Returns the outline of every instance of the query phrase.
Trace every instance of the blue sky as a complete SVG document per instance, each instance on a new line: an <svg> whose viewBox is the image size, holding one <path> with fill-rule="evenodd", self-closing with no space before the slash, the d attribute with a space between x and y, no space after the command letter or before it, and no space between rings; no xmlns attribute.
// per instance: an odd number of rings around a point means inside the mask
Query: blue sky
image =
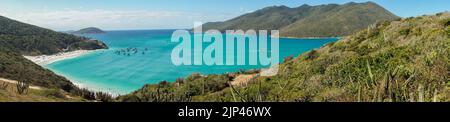
<svg viewBox="0 0 450 122"><path fill-rule="evenodd" d="M194 21L206 22L213 21L222 21L269 6L278 5L285 5L291 7L296 7L305 4L314 5L336 3L341 4L349 2L365 2L369 0L125 0L30 0L0 0L0 15L12 18L21 21L52 29L57 30L74 30L85 27L92 26L99 27L107 30L138 29L160 29L191 28ZM371 0L379 4L395 14L402 17L418 16L425 14L431 14L450 10L450 0Z"/></svg>

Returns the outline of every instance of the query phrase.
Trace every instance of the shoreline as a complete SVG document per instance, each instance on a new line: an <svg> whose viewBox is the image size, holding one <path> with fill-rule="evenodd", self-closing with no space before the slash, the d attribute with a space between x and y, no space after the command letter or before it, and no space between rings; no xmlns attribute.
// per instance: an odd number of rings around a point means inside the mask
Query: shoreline
<svg viewBox="0 0 450 122"><path fill-rule="evenodd" d="M125 93L123 93L118 90L116 90L108 88L101 88L97 86L97 87L86 84L83 83L73 79L63 76L64 77L68 79L72 84L81 89L86 89L93 92L100 92L109 94L113 97L117 97L121 95L125 95Z"/></svg>
<svg viewBox="0 0 450 122"><path fill-rule="evenodd" d="M89 54L93 52L100 51L98 50L75 50L77 51L65 52L61 52L56 54L50 55L29 56L27 56L24 55L22 56L29 60L41 66L46 66L44 65L52 64L52 63L60 61L74 58L79 57L84 55Z"/></svg>
<svg viewBox="0 0 450 122"><path fill-rule="evenodd" d="M43 67L46 65L48 65L56 62L65 60L70 59L76 58L82 56L93 53L94 52L104 50L102 49L99 49L95 50L79 50L67 52L61 52L56 54L50 55L29 56L22 55L25 57L25 58ZM102 92L110 94L114 97L121 95L121 93L117 91L111 90L113 89L95 87L84 84L83 83L69 77L67 77L62 74L55 72L57 74L63 77L64 77L71 82L71 83L79 88L83 88L87 89L91 91L98 92Z"/></svg>

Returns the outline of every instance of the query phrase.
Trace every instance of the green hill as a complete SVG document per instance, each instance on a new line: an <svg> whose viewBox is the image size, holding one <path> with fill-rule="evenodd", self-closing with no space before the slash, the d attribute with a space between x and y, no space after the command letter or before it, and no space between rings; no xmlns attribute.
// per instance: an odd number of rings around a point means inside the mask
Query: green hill
<svg viewBox="0 0 450 122"><path fill-rule="evenodd" d="M106 32L98 28L92 27L87 28L81 29L77 31L71 32L69 33L76 34L95 34L106 33Z"/></svg>
<svg viewBox="0 0 450 122"><path fill-rule="evenodd" d="M24 23L20 22L1 16L0 17L0 47L7 48L21 53L25 55L33 55L54 54L59 52L66 51L82 49L99 49L108 48L105 44L99 41L90 40L90 39L69 34L57 32L47 29Z"/></svg>
<svg viewBox="0 0 450 122"><path fill-rule="evenodd" d="M206 76L194 75L183 79L179 79L173 83L164 82L154 85L148 85L130 94L119 97L118 101L216 101L242 102L263 101L296 101L300 102L323 101L352 101L383 102L450 101L450 13L440 13L432 16L423 16L375 24L352 35L346 37L334 43L330 43L318 49L307 52L296 58L288 60L281 64L278 75L271 77L255 77L251 79L244 85L231 87L230 82L237 79L238 74L210 75Z"/></svg>
<svg viewBox="0 0 450 122"><path fill-rule="evenodd" d="M219 22L205 23L203 26L204 30L217 29L221 31L242 29L243 30L253 29L258 30L280 30L280 36L285 37L319 37L342 36L348 35L358 31L376 22L396 20L400 18L373 2L359 3L355 3L351 2L343 5L333 4L313 6L303 5L295 8L291 8L284 6L275 6L269 7L246 14L224 22Z"/></svg>
<svg viewBox="0 0 450 122"><path fill-rule="evenodd" d="M34 85L52 88L61 88L67 90L72 90L73 84L69 81L63 77L59 76L48 70L24 58L21 54L5 49L0 49L0 78L6 78L26 82Z"/></svg>
<svg viewBox="0 0 450 122"><path fill-rule="evenodd" d="M44 68L24 58L22 55L46 55L53 54L65 51L69 51L82 49L89 50L108 48L103 42L73 35L57 32L47 29L24 23L20 22L1 16L0 17L0 78L5 78L22 82L27 84L54 89L62 89L67 92L70 92L75 94L79 94L86 91L78 88L65 78L57 75L51 71Z"/></svg>

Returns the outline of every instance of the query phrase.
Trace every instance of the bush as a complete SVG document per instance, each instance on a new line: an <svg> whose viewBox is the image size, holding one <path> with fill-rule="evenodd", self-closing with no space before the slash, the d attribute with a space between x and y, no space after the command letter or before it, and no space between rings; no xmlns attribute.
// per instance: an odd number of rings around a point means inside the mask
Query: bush
<svg viewBox="0 0 450 122"><path fill-rule="evenodd" d="M403 29L399 31L401 32L398 32L402 35L406 36L410 34L411 30L412 29L407 28L409 29Z"/></svg>
<svg viewBox="0 0 450 122"><path fill-rule="evenodd" d="M291 55L286 57L285 57L283 61L285 63L293 60L293 56Z"/></svg>
<svg viewBox="0 0 450 122"><path fill-rule="evenodd" d="M34 85L39 86L50 88L59 88L68 91L72 90L74 88L71 82L65 78L61 76L56 75L51 71L40 66L26 59L19 53L8 49L2 48L2 40L0 35L0 77L8 79L11 79L19 81L26 81L26 82Z"/></svg>
<svg viewBox="0 0 450 122"><path fill-rule="evenodd" d="M74 94L78 96L80 96L84 98L84 99L91 100L95 100L96 96L95 98L95 93L91 91L87 90L89 89L81 88L83 89L76 89Z"/></svg>
<svg viewBox="0 0 450 122"><path fill-rule="evenodd" d="M316 50L312 50L308 52L305 54L305 60L312 60L318 57L318 54Z"/></svg>
<svg viewBox="0 0 450 122"><path fill-rule="evenodd" d="M441 21L441 24L445 27L449 26L450 24L450 17L449 19L445 19Z"/></svg>
<svg viewBox="0 0 450 122"><path fill-rule="evenodd" d="M23 82L19 81L16 86L17 90L18 93L22 95L23 94L27 94L28 93L29 85L28 83Z"/></svg>
<svg viewBox="0 0 450 122"><path fill-rule="evenodd" d="M137 91L127 95L117 97L118 102L119 101L126 102L188 102L192 101L191 94L190 96L188 92L179 93L183 91L181 91L174 93L171 89L170 85L168 83L168 86L164 86L157 84L159 85L145 85L144 87Z"/></svg>
<svg viewBox="0 0 450 122"><path fill-rule="evenodd" d="M50 90L45 90L44 93L45 96L50 97L60 98L65 99L66 98L64 94L58 89L48 89Z"/></svg>
<svg viewBox="0 0 450 122"><path fill-rule="evenodd" d="M114 100L114 99L111 94L102 92L97 92L95 96L96 96L96 99L101 101L104 102L113 102Z"/></svg>
<svg viewBox="0 0 450 122"><path fill-rule="evenodd" d="M450 27L447 27L445 31L447 36L450 37Z"/></svg>

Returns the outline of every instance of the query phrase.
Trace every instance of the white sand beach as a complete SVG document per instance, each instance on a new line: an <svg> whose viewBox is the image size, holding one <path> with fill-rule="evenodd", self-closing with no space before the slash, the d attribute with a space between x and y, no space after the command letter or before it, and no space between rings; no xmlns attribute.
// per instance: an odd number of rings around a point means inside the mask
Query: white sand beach
<svg viewBox="0 0 450 122"><path fill-rule="evenodd" d="M74 58L87 54L97 51L98 50L75 50L77 51L65 52L64 52L52 55L48 55L32 56L23 56L27 59L30 60L35 63L42 66L53 63L59 61Z"/></svg>
<svg viewBox="0 0 450 122"><path fill-rule="evenodd" d="M88 54L96 51L100 51L104 49L99 49L97 50L79 50L68 52L64 52L52 55L48 55L32 56L24 56L24 57L33 62L37 64L42 66L50 64L55 62L64 60L74 58ZM82 83L66 77L69 80L75 85L80 88L85 88L92 91L97 92L105 92L110 94L114 97L118 96L120 92L112 90L113 89L101 89L97 87L88 86L88 85ZM0 78L1 81L7 81L7 80Z"/></svg>

